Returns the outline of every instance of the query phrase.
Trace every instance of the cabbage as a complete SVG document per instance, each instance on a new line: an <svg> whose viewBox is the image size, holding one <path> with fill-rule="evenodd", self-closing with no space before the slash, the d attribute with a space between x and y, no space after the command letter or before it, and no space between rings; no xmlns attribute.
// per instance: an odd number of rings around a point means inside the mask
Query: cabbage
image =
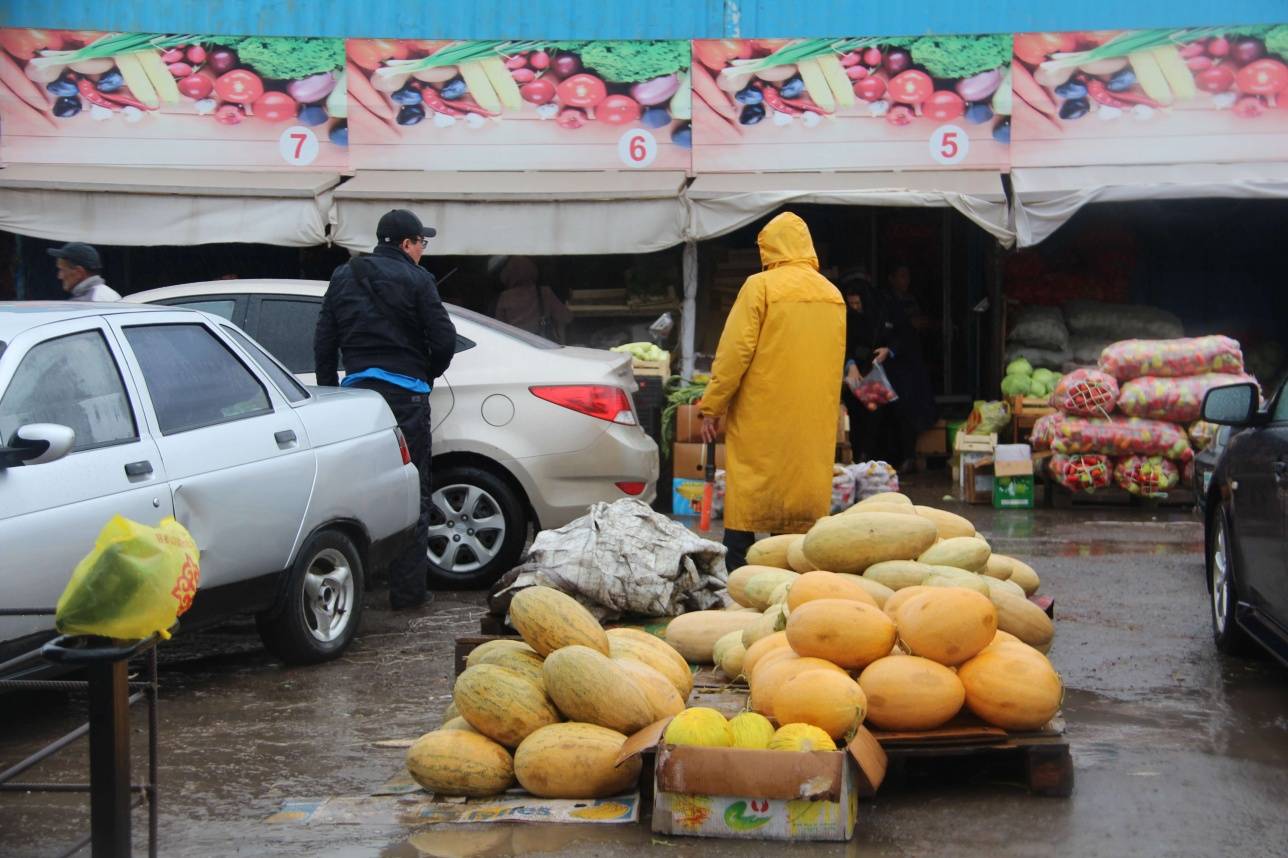
<svg viewBox="0 0 1288 858"><path fill-rule="evenodd" d="M1006 375L1001 384L1001 389L1003 394L1008 397L1029 395L1034 381L1026 374L1015 373ZM1024 362L1027 366L1027 361L1018 361L1015 363Z"/></svg>
<svg viewBox="0 0 1288 858"><path fill-rule="evenodd" d="M1028 395L1035 397L1046 397L1050 395L1051 389L1044 383L1035 377L1032 381Z"/></svg>
<svg viewBox="0 0 1288 858"><path fill-rule="evenodd" d="M1032 376L1035 381L1040 382L1049 389L1053 389L1054 381L1059 377L1052 370L1045 368L1038 368L1033 371Z"/></svg>
<svg viewBox="0 0 1288 858"><path fill-rule="evenodd" d="M1010 376L1013 375L1032 376L1034 372L1033 366L1027 359L1021 357L1009 363L1006 370L1006 375Z"/></svg>

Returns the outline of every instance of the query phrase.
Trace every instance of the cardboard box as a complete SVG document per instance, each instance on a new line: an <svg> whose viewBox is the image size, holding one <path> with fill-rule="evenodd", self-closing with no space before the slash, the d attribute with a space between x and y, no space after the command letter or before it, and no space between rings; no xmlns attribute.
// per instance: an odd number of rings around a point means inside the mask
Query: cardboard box
<svg viewBox="0 0 1288 858"><path fill-rule="evenodd" d="M947 456L949 452L947 422L940 419L934 426L920 433L916 442L915 451L918 456Z"/></svg>
<svg viewBox="0 0 1288 858"><path fill-rule="evenodd" d="M997 434L983 435L970 435L959 432L955 439L955 447L959 460L958 470L959 484L963 497L967 503L990 503L993 485L993 476L991 471L979 468L986 461L991 462L997 443Z"/></svg>
<svg viewBox="0 0 1288 858"><path fill-rule="evenodd" d="M701 432L702 419L697 405L681 405L676 411L676 420L674 441L678 444L683 443L702 443ZM723 442L725 437L723 420L720 425L717 439L718 443Z"/></svg>
<svg viewBox="0 0 1288 858"><path fill-rule="evenodd" d="M845 750L806 753L664 745L659 743L670 718L635 733L624 745L618 763L656 747L652 831L663 834L742 839L798 841L845 841L851 839L858 814L858 797L873 795L885 776L887 757L872 733L862 727Z"/></svg>
<svg viewBox="0 0 1288 858"><path fill-rule="evenodd" d="M992 504L997 509L1034 509L1035 482L1031 447L1026 444L1012 444L1010 445L998 445L994 454Z"/></svg>
<svg viewBox="0 0 1288 858"><path fill-rule="evenodd" d="M706 453L707 446L702 443L675 443L672 453L673 469L673 478L695 480L701 481L705 480ZM726 462L726 449L724 445L717 443L716 448L716 468L724 471Z"/></svg>

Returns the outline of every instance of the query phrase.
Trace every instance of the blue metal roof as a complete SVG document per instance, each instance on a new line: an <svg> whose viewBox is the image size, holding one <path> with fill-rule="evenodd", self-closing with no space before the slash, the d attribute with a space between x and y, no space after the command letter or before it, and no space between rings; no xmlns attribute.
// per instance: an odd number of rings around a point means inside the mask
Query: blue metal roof
<svg viewBox="0 0 1288 858"><path fill-rule="evenodd" d="M241 0L148 0L56 0L0 0L0 25L9 26L152 32L483 39L487 38L634 39L665 38L773 37L1008 32L1151 27L1233 23L1266 23L1288 21L1288 2L1277 0L1084 0L1076 3L1035 2L1031 0L913 0L882 2L850 0L573 0L465 0L416 4L407 0Z"/></svg>

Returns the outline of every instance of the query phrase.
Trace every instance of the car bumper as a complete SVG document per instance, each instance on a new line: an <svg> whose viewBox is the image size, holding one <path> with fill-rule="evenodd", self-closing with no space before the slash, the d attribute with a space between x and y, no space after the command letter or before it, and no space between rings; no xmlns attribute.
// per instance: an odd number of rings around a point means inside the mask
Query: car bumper
<svg viewBox="0 0 1288 858"><path fill-rule="evenodd" d="M598 502L613 502L630 496L650 505L656 497L659 472L659 457L657 444L637 427L613 426L605 432L588 448L575 452L513 460L510 464L527 493L541 528L551 529L559 527L586 513L589 506ZM638 495L628 495L617 486L617 482L645 482L645 491Z"/></svg>

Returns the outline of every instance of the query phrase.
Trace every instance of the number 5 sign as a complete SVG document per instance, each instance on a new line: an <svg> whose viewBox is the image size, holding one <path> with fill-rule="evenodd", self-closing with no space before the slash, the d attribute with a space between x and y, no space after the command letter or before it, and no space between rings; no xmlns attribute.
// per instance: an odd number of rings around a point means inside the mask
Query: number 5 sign
<svg viewBox="0 0 1288 858"><path fill-rule="evenodd" d="M963 129L956 125L946 124L935 129L929 140L929 148L932 159L941 165L955 165L963 162L969 153L970 143L969 137Z"/></svg>
<svg viewBox="0 0 1288 858"><path fill-rule="evenodd" d="M658 144L656 139L650 131L643 129L630 129L619 139L618 148L619 159L627 166L633 168L645 168L650 166L655 160L658 154Z"/></svg>
<svg viewBox="0 0 1288 858"><path fill-rule="evenodd" d="M307 166L315 160L319 152L319 142L315 133L309 128L302 126L292 126L284 131L279 139L279 155L289 164L296 166Z"/></svg>

